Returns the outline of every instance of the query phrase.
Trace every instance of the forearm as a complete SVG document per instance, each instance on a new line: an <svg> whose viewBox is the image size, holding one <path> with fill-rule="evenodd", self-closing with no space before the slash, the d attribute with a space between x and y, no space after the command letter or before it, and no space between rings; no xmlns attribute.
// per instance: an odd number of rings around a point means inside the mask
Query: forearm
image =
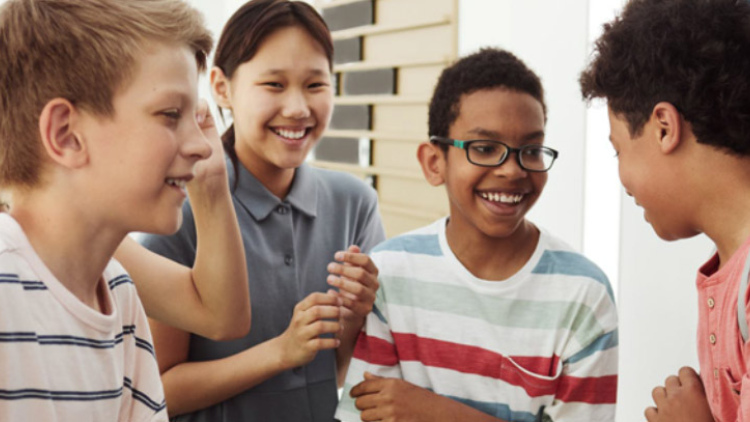
<svg viewBox="0 0 750 422"><path fill-rule="evenodd" d="M341 341L340 345L336 350L337 384L339 388L343 387L346 377L347 370L353 354L357 339L362 329L366 318L356 318L350 321L345 321L344 326L344 330L339 337Z"/></svg>
<svg viewBox="0 0 750 422"><path fill-rule="evenodd" d="M206 408L226 400L275 376L292 367L283 362L277 337L228 358L211 361L181 363L164 372L162 376L169 416L172 417Z"/></svg>
<svg viewBox="0 0 750 422"><path fill-rule="evenodd" d="M435 401L429 405L433 410L434 418L430 419L435 422L462 422L466 421L479 422L506 422L505 420L494 417L471 407L449 398L435 394Z"/></svg>
<svg viewBox="0 0 750 422"><path fill-rule="evenodd" d="M211 321L215 334L209 337L216 339L225 339L238 337L246 334L250 327L250 305L244 249L226 177L214 176L212 178L191 184L188 189L195 220L198 243L196 257L191 273L196 292L199 296L207 318Z"/></svg>

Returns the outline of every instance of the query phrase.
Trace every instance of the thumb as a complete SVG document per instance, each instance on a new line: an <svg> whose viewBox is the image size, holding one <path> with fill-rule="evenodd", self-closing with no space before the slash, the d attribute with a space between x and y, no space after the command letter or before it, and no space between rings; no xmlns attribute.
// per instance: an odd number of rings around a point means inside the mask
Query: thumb
<svg viewBox="0 0 750 422"><path fill-rule="evenodd" d="M382 379L383 377L378 376L366 371L364 374L364 379L367 380L371 380Z"/></svg>
<svg viewBox="0 0 750 422"><path fill-rule="evenodd" d="M355 245L350 245L347 250L348 252L353 253L361 253L361 249L359 246Z"/></svg>

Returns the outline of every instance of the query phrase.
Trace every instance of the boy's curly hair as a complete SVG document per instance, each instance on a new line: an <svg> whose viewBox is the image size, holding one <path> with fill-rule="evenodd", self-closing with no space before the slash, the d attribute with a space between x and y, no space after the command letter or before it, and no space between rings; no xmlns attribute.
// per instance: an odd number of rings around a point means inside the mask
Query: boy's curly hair
<svg viewBox="0 0 750 422"><path fill-rule="evenodd" d="M629 126L631 136L639 135L657 103L664 101L673 104L691 125L698 142L714 146L738 155L750 155L750 2L746 0L630 0L621 15L612 22L604 25L603 35L596 42L594 58L579 78L583 99L604 98L614 113L624 116Z"/></svg>
<svg viewBox="0 0 750 422"><path fill-rule="evenodd" d="M512 53L503 50L492 48L484 48L478 52L465 57L443 70L438 81L429 106L429 132L430 136L448 137L449 128L456 120L460 112L460 102L463 95L467 95L483 89L505 88L509 90L527 93L540 102L546 119L546 107L544 99L544 91L539 77ZM440 145L446 150L448 146Z"/></svg>

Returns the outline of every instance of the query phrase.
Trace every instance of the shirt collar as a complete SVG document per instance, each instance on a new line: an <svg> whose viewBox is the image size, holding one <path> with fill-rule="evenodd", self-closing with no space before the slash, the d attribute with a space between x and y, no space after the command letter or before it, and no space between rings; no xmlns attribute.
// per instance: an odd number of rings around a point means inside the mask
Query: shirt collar
<svg viewBox="0 0 750 422"><path fill-rule="evenodd" d="M229 178L229 185L233 195L256 220L263 220L275 209L286 202L296 209L311 217L317 217L317 184L315 178L314 170L304 163L296 170L290 191L286 198L282 201L273 194L253 175L240 163L238 172L239 182L235 190L235 172L233 164L230 159L226 159Z"/></svg>

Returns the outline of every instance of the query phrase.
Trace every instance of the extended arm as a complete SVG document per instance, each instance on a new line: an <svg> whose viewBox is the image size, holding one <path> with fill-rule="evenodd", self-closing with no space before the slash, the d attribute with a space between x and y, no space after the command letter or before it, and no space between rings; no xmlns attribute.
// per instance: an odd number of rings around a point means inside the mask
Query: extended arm
<svg viewBox="0 0 750 422"><path fill-rule="evenodd" d="M126 238L116 252L115 256L127 269L136 285L146 312L150 317L191 332L216 340L223 340L240 337L246 334L250 327L250 306L244 250L230 193L220 139L205 103L199 112L199 123L212 146L212 156L196 165L196 178L188 184L188 191L197 227L198 249L193 267L188 268L149 251L130 238Z"/></svg>

